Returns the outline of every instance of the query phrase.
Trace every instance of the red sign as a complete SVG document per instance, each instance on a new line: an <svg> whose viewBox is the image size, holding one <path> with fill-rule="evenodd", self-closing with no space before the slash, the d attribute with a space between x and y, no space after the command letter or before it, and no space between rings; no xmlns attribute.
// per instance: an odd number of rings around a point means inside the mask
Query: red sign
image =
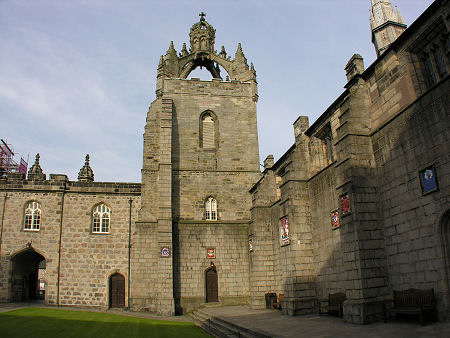
<svg viewBox="0 0 450 338"><path fill-rule="evenodd" d="M338 228L340 227L339 216L338 210L335 210L331 212L331 219L332 227L333 229Z"/></svg>
<svg viewBox="0 0 450 338"><path fill-rule="evenodd" d="M215 259L216 258L215 255L215 249L213 248L208 248L207 251L207 258L211 259Z"/></svg>
<svg viewBox="0 0 450 338"><path fill-rule="evenodd" d="M350 214L350 205L349 196L350 195L346 194L342 196L341 197L341 207L342 215L344 216Z"/></svg>

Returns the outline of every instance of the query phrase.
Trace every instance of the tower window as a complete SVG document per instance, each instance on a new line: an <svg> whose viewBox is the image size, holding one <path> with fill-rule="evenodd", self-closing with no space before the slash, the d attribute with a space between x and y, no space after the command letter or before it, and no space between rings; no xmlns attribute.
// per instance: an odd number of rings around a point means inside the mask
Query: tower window
<svg viewBox="0 0 450 338"><path fill-rule="evenodd" d="M209 197L205 203L205 220L217 220L217 203L215 199L211 197Z"/></svg>
<svg viewBox="0 0 450 338"><path fill-rule="evenodd" d="M444 58L441 50L439 45L435 45L434 48L433 53L436 64L438 71L439 76L441 79L445 77L447 73L447 70Z"/></svg>
<svg viewBox="0 0 450 338"><path fill-rule="evenodd" d="M434 72L432 63L431 59L429 55L425 53L423 56L423 62L425 67L425 71L427 79L428 82L430 86L434 85L436 82L436 77Z"/></svg>
<svg viewBox="0 0 450 338"><path fill-rule="evenodd" d="M205 114L202 118L202 147L206 149L211 149L215 148L215 122L211 114Z"/></svg>
<svg viewBox="0 0 450 338"><path fill-rule="evenodd" d="M35 231L40 231L41 209L40 204L37 202L33 201L28 204L25 210L24 229L24 230Z"/></svg>
<svg viewBox="0 0 450 338"><path fill-rule="evenodd" d="M105 205L104 204L100 204L94 209L93 213L92 232L95 233L109 233L110 217L111 212L109 208Z"/></svg>

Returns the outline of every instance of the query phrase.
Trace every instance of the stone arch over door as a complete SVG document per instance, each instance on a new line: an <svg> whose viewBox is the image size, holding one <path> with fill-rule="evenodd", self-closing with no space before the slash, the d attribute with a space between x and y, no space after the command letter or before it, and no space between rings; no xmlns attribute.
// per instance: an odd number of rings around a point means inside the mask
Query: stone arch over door
<svg viewBox="0 0 450 338"><path fill-rule="evenodd" d="M109 278L109 308L125 308L125 280L124 276L119 273L113 273Z"/></svg>
<svg viewBox="0 0 450 338"><path fill-rule="evenodd" d="M26 248L12 255L11 260L11 293L10 298L12 302L19 302L39 299L39 266L42 261L45 261L45 257L37 251L29 244Z"/></svg>
<svg viewBox="0 0 450 338"><path fill-rule="evenodd" d="M447 210L440 220L439 229L439 234L441 242L442 248L442 272L444 295L443 299L444 311L444 317L449 318L450 316L450 210Z"/></svg>
<svg viewBox="0 0 450 338"><path fill-rule="evenodd" d="M218 276L216 268L216 266L212 265L205 271L205 285L206 303L216 302L220 301L218 299Z"/></svg>

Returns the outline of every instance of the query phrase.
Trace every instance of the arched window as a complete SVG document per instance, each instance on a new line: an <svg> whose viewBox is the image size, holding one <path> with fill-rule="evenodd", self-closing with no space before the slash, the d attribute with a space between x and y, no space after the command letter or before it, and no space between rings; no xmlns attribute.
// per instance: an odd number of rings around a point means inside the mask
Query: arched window
<svg viewBox="0 0 450 338"><path fill-rule="evenodd" d="M205 205L205 220L217 220L217 203L215 199L211 197L210 197L206 200Z"/></svg>
<svg viewBox="0 0 450 338"><path fill-rule="evenodd" d="M24 226L24 230L37 231L39 231L40 227L41 213L41 208L39 203L34 201L29 203L28 204L25 210Z"/></svg>
<svg viewBox="0 0 450 338"><path fill-rule="evenodd" d="M110 217L111 210L105 205L104 204L100 204L94 209L93 214L92 232L95 233L109 233Z"/></svg>
<svg viewBox="0 0 450 338"><path fill-rule="evenodd" d="M213 116L208 113L203 115L202 120L202 148L207 149L211 149L215 148L215 122Z"/></svg>

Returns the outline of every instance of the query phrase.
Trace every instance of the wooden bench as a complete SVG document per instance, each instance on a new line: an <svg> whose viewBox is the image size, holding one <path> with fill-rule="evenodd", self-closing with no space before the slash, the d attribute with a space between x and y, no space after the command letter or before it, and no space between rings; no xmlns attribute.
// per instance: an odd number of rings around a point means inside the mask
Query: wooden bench
<svg viewBox="0 0 450 338"><path fill-rule="evenodd" d="M280 292L279 297L277 302L276 299L276 298L271 299L271 309L277 309L281 310L281 307L282 301L284 298L284 294L281 294Z"/></svg>
<svg viewBox="0 0 450 338"><path fill-rule="evenodd" d="M393 307L388 309L385 301L383 315L385 323L386 322L389 314L406 314L419 315L422 327L424 324L424 314L430 314L434 317L436 314L436 302L433 289L428 289L424 290L411 288L411 289L400 291L394 291Z"/></svg>
<svg viewBox="0 0 450 338"><path fill-rule="evenodd" d="M326 306L322 306L322 302L327 302L326 300L319 301L318 306L319 304L319 316L320 316L325 313L329 314L332 313L338 313L339 317L343 317L343 303L346 299L346 294L342 292L338 292L340 293L329 294L328 298L328 305Z"/></svg>

